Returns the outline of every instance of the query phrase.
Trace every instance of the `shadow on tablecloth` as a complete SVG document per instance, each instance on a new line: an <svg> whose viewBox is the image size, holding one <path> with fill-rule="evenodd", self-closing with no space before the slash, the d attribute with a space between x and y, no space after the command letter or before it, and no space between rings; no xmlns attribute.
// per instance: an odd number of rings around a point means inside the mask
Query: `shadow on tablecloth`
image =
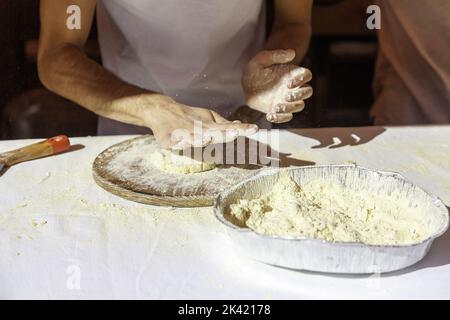
<svg viewBox="0 0 450 320"><path fill-rule="evenodd" d="M374 139L386 131L385 127L362 127L358 128L324 128L320 130L316 129L292 129L287 131L298 135L316 140L320 143L312 147L312 149L316 149L325 148L334 149L349 146L354 146L366 144Z"/></svg>
<svg viewBox="0 0 450 320"><path fill-rule="evenodd" d="M298 167L314 165L315 162L295 158L289 153L284 153L277 150L266 143L246 137L240 136L234 141L223 144L212 144L206 147L192 147L188 149L180 151L177 153L201 161L209 161L204 156L211 155L213 162L220 164L224 164L223 167L235 167L244 168L248 170L258 170L264 167L273 167L277 168ZM210 151L219 151L216 158L215 152ZM203 158L197 159L199 157Z"/></svg>

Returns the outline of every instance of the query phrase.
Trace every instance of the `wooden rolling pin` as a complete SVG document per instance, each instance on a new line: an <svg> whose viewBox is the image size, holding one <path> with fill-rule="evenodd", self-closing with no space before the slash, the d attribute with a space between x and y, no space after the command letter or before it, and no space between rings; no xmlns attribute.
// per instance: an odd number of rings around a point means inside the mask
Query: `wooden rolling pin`
<svg viewBox="0 0 450 320"><path fill-rule="evenodd" d="M36 159L59 153L68 150L70 147L70 142L67 136L63 135L60 135L40 142L11 151L0 154L0 172L4 167L8 167L18 163Z"/></svg>

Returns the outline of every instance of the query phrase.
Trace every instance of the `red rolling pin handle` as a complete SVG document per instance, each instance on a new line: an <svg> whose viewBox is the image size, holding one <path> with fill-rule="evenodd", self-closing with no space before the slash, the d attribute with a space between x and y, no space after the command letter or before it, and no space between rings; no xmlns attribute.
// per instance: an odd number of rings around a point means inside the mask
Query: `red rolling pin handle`
<svg viewBox="0 0 450 320"><path fill-rule="evenodd" d="M54 137L47 140L47 142L51 145L53 149L53 153L59 153L68 150L70 147L70 141L68 137L64 135L60 135L55 137Z"/></svg>
<svg viewBox="0 0 450 320"><path fill-rule="evenodd" d="M4 153L0 155L5 165L11 166L18 163L48 156L68 150L70 147L70 142L67 136L61 135L27 146L8 152Z"/></svg>

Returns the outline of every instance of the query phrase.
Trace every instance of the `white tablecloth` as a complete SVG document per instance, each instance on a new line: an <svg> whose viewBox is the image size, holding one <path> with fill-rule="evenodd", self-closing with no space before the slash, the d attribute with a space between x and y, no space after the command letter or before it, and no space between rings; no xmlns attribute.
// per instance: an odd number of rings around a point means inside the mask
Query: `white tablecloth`
<svg viewBox="0 0 450 320"><path fill-rule="evenodd" d="M174 298L213 299L220 298L249 299L382 298L450 298L450 233L446 234L437 240L428 256L420 263L405 270L381 276L340 276L287 270L266 265L237 256L228 241L224 227L213 217L212 208L190 209L158 208L126 201L108 193L96 185L91 176L91 165L97 154L111 145L130 137L112 137L73 138L71 143L85 146L80 150L17 165L11 168L0 177L0 298L43 298L60 299L97 298ZM280 151L302 160L322 164L355 162L360 165L378 169L398 171L428 191L437 195L450 207L450 126L434 127L329 129L282 131ZM34 141L0 141L0 152L21 146Z"/></svg>

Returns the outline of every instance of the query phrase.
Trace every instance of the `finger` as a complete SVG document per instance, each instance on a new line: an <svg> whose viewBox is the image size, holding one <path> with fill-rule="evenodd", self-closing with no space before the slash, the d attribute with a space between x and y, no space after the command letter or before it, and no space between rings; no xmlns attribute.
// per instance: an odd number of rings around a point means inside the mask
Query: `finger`
<svg viewBox="0 0 450 320"><path fill-rule="evenodd" d="M299 67L300 68L296 68L290 72L291 80L288 86L288 88L292 89L303 85L311 81L313 76L311 71L305 68Z"/></svg>
<svg viewBox="0 0 450 320"><path fill-rule="evenodd" d="M283 103L276 105L273 109L273 113L295 113L303 111L304 107L305 109L305 105L304 101L298 101L294 103Z"/></svg>
<svg viewBox="0 0 450 320"><path fill-rule="evenodd" d="M288 102L292 102L304 100L309 98L313 95L313 91L312 87L307 85L308 86L301 87L290 91L286 94L285 99Z"/></svg>
<svg viewBox="0 0 450 320"><path fill-rule="evenodd" d="M204 147L211 143L212 139L210 135L206 134L206 131L200 134L192 135L192 133L189 137L185 137L179 140L172 140L170 145L170 149L175 150L185 150L193 147L195 148L199 148Z"/></svg>
<svg viewBox="0 0 450 320"><path fill-rule="evenodd" d="M251 135L257 132L259 128L255 125L249 124L234 123L227 121L227 123L213 123L210 128L199 132L199 133L186 136L181 136L177 139L172 139L170 146L170 149L175 150L184 150L192 147L196 148L205 147L210 144L229 142L235 140L239 136L246 136Z"/></svg>
<svg viewBox="0 0 450 320"><path fill-rule="evenodd" d="M230 123L222 124L218 123L214 125L210 128L219 130L225 133L225 136L231 137L246 136L252 135L256 133L258 130L258 126L253 124L237 123Z"/></svg>
<svg viewBox="0 0 450 320"><path fill-rule="evenodd" d="M233 127L228 124L226 125L216 126L206 130L204 135L208 137L209 144L216 144L232 142L240 136L245 136L250 135L256 133L256 129L244 129L237 127Z"/></svg>
<svg viewBox="0 0 450 320"><path fill-rule="evenodd" d="M209 129L205 134L209 136L211 141L210 144L214 144L227 143L233 141L238 138L239 134L239 130L235 129L231 129L223 130L216 128L214 129Z"/></svg>
<svg viewBox="0 0 450 320"><path fill-rule="evenodd" d="M291 121L293 117L293 114L291 113L269 113L266 115L266 119L270 122L275 123L285 123Z"/></svg>
<svg viewBox="0 0 450 320"><path fill-rule="evenodd" d="M254 65L261 66L265 68L277 64L285 64L293 61L295 57L295 51L291 49L286 50L271 50L273 51L265 50L260 52L254 57L250 63Z"/></svg>
<svg viewBox="0 0 450 320"><path fill-rule="evenodd" d="M191 147L198 148L204 147L212 143L213 138L208 132L208 130L206 130L198 134L196 134L192 135Z"/></svg>

